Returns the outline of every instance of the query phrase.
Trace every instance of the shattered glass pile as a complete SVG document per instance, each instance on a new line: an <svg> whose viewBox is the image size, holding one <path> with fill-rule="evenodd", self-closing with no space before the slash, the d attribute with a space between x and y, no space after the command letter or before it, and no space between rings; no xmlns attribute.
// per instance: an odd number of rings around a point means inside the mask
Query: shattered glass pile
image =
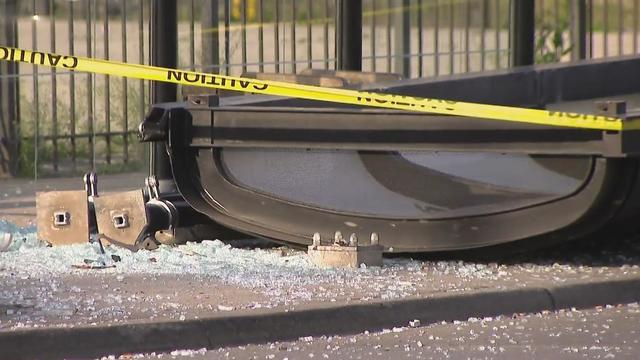
<svg viewBox="0 0 640 360"><path fill-rule="evenodd" d="M383 268L337 269L321 269L309 262L304 252L283 247L259 248L236 248L217 240L174 246L162 246L157 250L132 252L112 246L106 246L107 255L116 255L119 260L106 269L85 269L73 267L98 258L97 252L89 244L49 247L35 240L35 227L21 228L4 221L0 223L0 233L12 232L14 241L8 251L0 254L0 331L24 327L58 326L62 327L156 320L181 320L211 316L223 311L279 308L292 309L319 303L342 303L436 296L448 293L461 293L535 286L546 287L573 281L596 281L640 275L640 250L635 238L610 247L569 252L560 249L555 253L506 261L421 260L404 257L385 258Z"/></svg>

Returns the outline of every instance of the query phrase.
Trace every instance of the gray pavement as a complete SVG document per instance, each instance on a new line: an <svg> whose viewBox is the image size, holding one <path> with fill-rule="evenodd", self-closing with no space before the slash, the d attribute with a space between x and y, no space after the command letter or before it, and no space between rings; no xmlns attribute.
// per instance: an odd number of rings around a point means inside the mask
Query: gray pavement
<svg viewBox="0 0 640 360"><path fill-rule="evenodd" d="M336 333L353 333L368 328L373 333L341 338L344 342L329 358L394 358L407 356L442 358L448 355L454 358L513 358L522 355L540 358L626 356L633 353L626 343L570 347L572 329L564 333L567 343L554 338L539 342L501 342L475 343L459 335L463 339L450 344L452 325L480 334L477 322L428 325L434 321L464 319L476 313L493 316L501 313L495 296L484 297L476 309L448 309L447 300L456 298L460 305L484 294L510 294L516 303L502 304L505 311L535 311L583 305L579 302L584 296L586 306L607 303L608 299L621 299L615 294L607 294L606 284L625 281L629 295L637 302L640 282L640 238L629 238L624 240L600 239L599 243L573 244L543 252L496 261L469 261L431 258L415 259L405 256L386 258L384 268L340 269L321 269L310 263L303 252L282 247L260 249L235 248L215 240L175 247L163 246L157 251L141 251L134 253L109 246L108 251L122 258L111 268L97 271L72 267L97 256L86 244L51 248L27 241L0 255L0 344L15 335L28 342L32 332L66 329L87 335L87 328L99 331L118 328L124 333L139 325L147 331L143 337L160 328L179 329L191 335L197 333L199 321L219 321L217 329L234 328L233 318L321 311L328 308L347 309L345 322L376 314L376 307L395 302L399 309L413 301L422 302L412 312L422 312L422 328L379 332L381 323L393 323L393 316L373 327L348 326ZM326 336L307 344L306 340L296 341L272 354L270 345L227 348L230 357L245 358L260 354L292 359L310 355L322 356L320 344L328 345L330 341ZM80 189L80 179L56 179L46 182L4 181L0 195L7 194L0 210L11 209L11 202L20 197L32 198L36 191L47 189ZM141 185L144 174L126 174L101 177L101 186L105 191L135 188ZM575 312L526 316L521 318L551 324L557 320L560 326ZM191 344L211 345L213 340L227 347L239 334L231 333L221 336L207 333L208 339L194 340ZM531 329L514 325L522 339L540 339L535 332L528 336L526 331L545 327L540 323ZM635 319L635 305L622 315L611 314L612 321ZM247 343L261 342L262 334L247 335ZM200 356L219 357L227 354L214 350ZM414 346L423 334L432 342L422 341L422 348ZM428 310L430 300L444 310ZM171 342L162 345L161 350L171 350ZM491 309L486 303L488 298L497 303ZM571 290L575 284L581 286L578 292ZM6 216L0 213L0 220L7 220ZM280 338L292 339L290 333ZM409 344L411 351L405 351L405 344ZM510 321L507 317L495 321ZM29 209L25 206L12 209Z"/></svg>
<svg viewBox="0 0 640 360"><path fill-rule="evenodd" d="M122 258L113 268L101 270L76 269L72 267L97 256L87 244L52 248L24 246L15 251L0 253L0 332L13 329L50 326L67 327L96 324L104 325L153 320L179 320L201 318L232 310L275 309L286 311L323 305L352 304L469 294L477 292L525 290L551 288L564 285L640 279L640 245L636 238L593 248L585 246L570 250L562 249L504 262L478 262L446 260L414 260L405 257L386 259L384 268L354 269L321 269L310 263L303 252L286 248L254 249L233 248L218 241L208 241L176 247L164 246L154 252L140 251L135 254L123 249L107 248Z"/></svg>
<svg viewBox="0 0 640 360"><path fill-rule="evenodd" d="M303 337L295 341L273 342L265 344L228 347L208 351L204 349L181 349L166 353L140 354L120 359L142 358L147 359L356 359L637 359L640 355L640 306L636 303L626 305L601 307L587 310L565 310L532 314L524 314L439 323L426 326L410 325L349 336Z"/></svg>

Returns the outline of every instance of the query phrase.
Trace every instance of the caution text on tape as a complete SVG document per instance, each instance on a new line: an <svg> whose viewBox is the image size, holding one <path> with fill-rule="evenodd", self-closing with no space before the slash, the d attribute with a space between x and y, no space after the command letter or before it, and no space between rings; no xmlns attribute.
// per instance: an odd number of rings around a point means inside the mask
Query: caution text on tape
<svg viewBox="0 0 640 360"><path fill-rule="evenodd" d="M344 89L340 89L237 77L135 64L42 52L0 46L0 60L12 61L76 71L187 85L260 94L282 96L338 103L393 109L479 118L526 123L587 129L622 131L632 129L640 129L640 123L636 121L625 121L619 117L615 117L551 110L534 109L427 98Z"/></svg>

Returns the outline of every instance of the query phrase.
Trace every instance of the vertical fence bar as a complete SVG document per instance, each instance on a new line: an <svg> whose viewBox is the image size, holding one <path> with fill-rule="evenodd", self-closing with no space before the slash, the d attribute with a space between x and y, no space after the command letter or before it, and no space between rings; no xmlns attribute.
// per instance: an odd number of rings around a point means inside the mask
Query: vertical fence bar
<svg viewBox="0 0 640 360"><path fill-rule="evenodd" d="M291 66L292 72L294 75L297 71L296 60L296 0L292 0L291 3L292 16L291 23L291 46Z"/></svg>
<svg viewBox="0 0 640 360"><path fill-rule="evenodd" d="M14 62L7 62L0 63L0 178L5 175L12 176L18 175L20 134L19 85L20 81L19 72L19 64ZM4 16L0 18L0 42L3 46L18 47L18 34L17 30L18 22L18 0L5 0L0 2L0 10Z"/></svg>
<svg viewBox="0 0 640 360"><path fill-rule="evenodd" d="M231 56L230 55L230 27L231 15L230 10L231 6L230 1L232 0L224 0L224 38L225 60L224 64L225 68L225 74L229 75L230 71Z"/></svg>
<svg viewBox="0 0 640 360"><path fill-rule="evenodd" d="M340 0L339 4L340 10L337 20L338 28L338 37L340 41L340 46L338 50L338 69L343 70L349 70L360 71L362 68L362 0Z"/></svg>
<svg viewBox="0 0 640 360"><path fill-rule="evenodd" d="M34 65L32 70L33 76L33 89L34 102L33 106L34 126L34 180L38 181L39 157L40 119L39 86L39 71L37 65ZM31 34L32 36L31 41L33 49L38 49L37 38L37 23L39 20L39 16L37 12L36 0L32 0L32 21Z"/></svg>
<svg viewBox="0 0 640 360"><path fill-rule="evenodd" d="M572 60L580 60L586 58L586 23L587 19L586 6L586 0L575 0L571 2L572 16L571 15L572 24L572 29L571 33L573 38L572 41Z"/></svg>
<svg viewBox="0 0 640 360"><path fill-rule="evenodd" d="M323 37L324 41L323 48L323 54L325 61L324 67L327 71L329 68L329 33L328 29L329 25L330 4L329 0L325 0L324 12L324 16L325 20L323 24Z"/></svg>
<svg viewBox="0 0 640 360"><path fill-rule="evenodd" d="M371 68L373 72L376 72L376 41L377 43L376 34L376 0L371 0L371 13L370 34L370 38L371 60Z"/></svg>
<svg viewBox="0 0 640 360"><path fill-rule="evenodd" d="M608 14L609 6L608 0L604 0L603 7L603 34L604 38L603 45L603 53L604 57L608 57L608 36L609 24L608 20L609 16Z"/></svg>
<svg viewBox="0 0 640 360"><path fill-rule="evenodd" d="M343 5L344 0L335 0L335 29L334 36L335 50L334 48L335 56L335 70L342 69L342 64L343 34L344 32L342 20L344 16L343 13L344 12Z"/></svg>
<svg viewBox="0 0 640 360"><path fill-rule="evenodd" d="M518 0L511 2L510 10L511 14L510 23L511 27L510 31L511 35L510 54L510 67L532 65L534 61L535 5L534 0Z"/></svg>
<svg viewBox="0 0 640 360"><path fill-rule="evenodd" d="M482 0L482 16L481 20L480 41L480 70L484 72L486 64L486 30L488 21L489 13L489 0Z"/></svg>
<svg viewBox="0 0 640 360"><path fill-rule="evenodd" d="M439 5L438 0L433 0L434 28L434 42L433 40L434 48L433 52L434 66L434 75L437 76L439 75L439 17Z"/></svg>
<svg viewBox="0 0 640 360"><path fill-rule="evenodd" d="M189 26L190 56L190 68L193 72L195 69L195 0L190 0L190 22Z"/></svg>
<svg viewBox="0 0 640 360"><path fill-rule="evenodd" d="M69 114L70 128L70 141L71 147L72 169L74 174L77 170L77 157L76 134L76 105L75 82L75 76L74 72L69 72L69 102L70 110ZM69 51L70 55L75 55L74 32L74 1L68 1L68 31Z"/></svg>
<svg viewBox="0 0 640 360"><path fill-rule="evenodd" d="M52 111L51 115L52 125L53 171L56 172L59 170L58 136L57 101L57 69L53 67L51 69L51 100L52 102L51 107ZM50 46L51 52L56 53L56 39L55 16L54 0L49 0L50 37Z"/></svg>
<svg viewBox="0 0 640 360"><path fill-rule="evenodd" d="M417 36L417 57L418 77L423 77L423 4L424 6L423 0L417 0L416 18Z"/></svg>
<svg viewBox="0 0 640 360"><path fill-rule="evenodd" d="M624 8L622 0L618 0L618 55L622 55L624 53L623 48L624 23Z"/></svg>
<svg viewBox="0 0 640 360"><path fill-rule="evenodd" d="M241 31L241 37L242 65L242 73L246 73L247 69L247 10L248 12L247 5L247 0L242 0L242 10L241 14L242 18Z"/></svg>
<svg viewBox="0 0 640 360"><path fill-rule="evenodd" d="M107 164L111 164L111 154L112 150L111 145L111 126L110 119L111 121L110 104L110 78L107 74L105 77L104 105L105 109L105 132L106 150L105 159ZM104 46L104 58L109 61L109 17L110 13L109 4L109 0L104 0L104 28L103 32Z"/></svg>
<svg viewBox="0 0 640 360"><path fill-rule="evenodd" d="M455 47L455 40L454 27L455 15L454 13L455 9L454 0L450 0L449 3L449 33L449 73L452 74L454 73Z"/></svg>
<svg viewBox="0 0 640 360"><path fill-rule="evenodd" d="M338 70L338 64L339 58L338 54L340 46L339 43L338 29L339 25L338 18L339 20L338 11L339 13L340 3L339 5L340 0L335 0L333 1L334 5L334 70Z"/></svg>
<svg viewBox="0 0 640 360"><path fill-rule="evenodd" d="M501 34L500 11L500 0L495 0L495 17L496 23L495 36L496 52L496 56L495 63L496 69L500 69L501 60L500 62L501 50Z"/></svg>
<svg viewBox="0 0 640 360"><path fill-rule="evenodd" d="M633 47L632 45L633 50L633 54L637 54L638 50L638 12L639 8L638 4L638 0L634 0L633 3Z"/></svg>
<svg viewBox="0 0 640 360"><path fill-rule="evenodd" d="M258 28L258 44L259 72L264 72L264 7L263 0L259 0L259 10L258 14L259 20L258 18L259 23Z"/></svg>
<svg viewBox="0 0 640 360"><path fill-rule="evenodd" d="M177 4L176 0L154 0L152 4L151 27L151 44L152 54L151 61L152 65L171 68L177 68ZM151 155L151 169L159 181L159 187L162 192L171 191L175 191L175 184L174 184L168 156L165 150L164 144L154 143ZM154 82L152 89L152 101L155 103L176 101L177 97L177 86L174 84ZM162 191L164 186L167 191ZM225 12L225 16L229 13Z"/></svg>
<svg viewBox="0 0 640 360"><path fill-rule="evenodd" d="M193 71L195 68L195 10L195 0L190 0L188 4L189 6L189 69Z"/></svg>
<svg viewBox="0 0 640 360"><path fill-rule="evenodd" d="M593 11L593 0L589 0L588 20L589 24L589 58L593 58L594 56L594 37L593 35L594 25L593 18L594 20Z"/></svg>
<svg viewBox="0 0 640 360"><path fill-rule="evenodd" d="M209 69L214 73L220 73L220 64L219 27L219 4L218 0L203 1L203 16L201 21L202 35L202 56L203 70L207 70Z"/></svg>
<svg viewBox="0 0 640 360"><path fill-rule="evenodd" d="M395 8L393 11L395 15L393 27L394 31L394 72L401 74L407 78L411 75L410 60L410 27L409 0L395 0Z"/></svg>
<svg viewBox="0 0 640 360"><path fill-rule="evenodd" d="M94 112L94 97L93 93L94 89L94 75L89 73L87 76L87 121L88 131L91 135L88 141L90 161L92 171L96 169L95 158L95 143ZM92 8L93 0L88 0L86 4L86 26L85 30L86 34L86 47L87 57L93 57L92 47L93 49L92 38L92 30L93 26L92 21Z"/></svg>
<svg viewBox="0 0 640 360"><path fill-rule="evenodd" d="M123 96L122 98L123 103L123 127L124 131L123 140L123 161L126 165L129 161L129 138L128 132L129 128L128 123L128 81L126 77L122 77ZM127 51L127 4L127 0L122 0L122 11L121 15L122 19L122 58L123 62L127 62L128 58Z"/></svg>
<svg viewBox="0 0 640 360"><path fill-rule="evenodd" d="M140 64L144 64L144 18L144 0L139 0L138 35L139 47L139 58ZM144 80L139 80L140 104L140 108L139 119L143 119L146 112L145 95L145 84Z"/></svg>
<svg viewBox="0 0 640 360"><path fill-rule="evenodd" d="M392 60L391 37L392 9L392 0L387 0L387 29L386 34L387 66L387 72L391 74L392 64Z"/></svg>
<svg viewBox="0 0 640 360"><path fill-rule="evenodd" d="M471 63L470 54L470 37L471 15L471 1L467 0L465 5L465 37L464 35L465 41L465 72L470 72L470 61Z"/></svg>
<svg viewBox="0 0 640 360"><path fill-rule="evenodd" d="M307 0L307 64L309 69L311 69L313 65L312 56L312 16L313 12L311 0Z"/></svg>
<svg viewBox="0 0 640 360"><path fill-rule="evenodd" d="M274 26L274 54L275 72L278 73L280 72L280 56L279 51L280 53L279 46L280 43L279 38L279 30L280 12L280 8L279 4L280 0L274 0L275 4L274 9L275 13Z"/></svg>

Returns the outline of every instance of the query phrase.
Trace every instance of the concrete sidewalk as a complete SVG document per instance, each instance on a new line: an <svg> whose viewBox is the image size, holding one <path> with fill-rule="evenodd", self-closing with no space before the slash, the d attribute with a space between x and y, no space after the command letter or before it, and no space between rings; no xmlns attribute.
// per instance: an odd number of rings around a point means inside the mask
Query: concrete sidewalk
<svg viewBox="0 0 640 360"><path fill-rule="evenodd" d="M578 283L548 288L531 288L496 291L473 291L462 294L442 294L424 298L410 298L394 301L341 303L317 305L303 305L297 308L243 311L213 315L206 318L164 322L144 322L105 326L82 326L71 328L52 328L8 331L0 332L0 356L13 359L39 359L76 357L95 357L110 354L136 353L182 349L216 348L228 346L291 340L309 336L353 334L393 327L405 327L418 320L423 324L431 324L436 322L488 317L506 314L528 313L569 308L582 308L605 304L631 303L640 300L640 276L626 280L595 283Z"/></svg>
<svg viewBox="0 0 640 360"><path fill-rule="evenodd" d="M122 259L115 268L103 270L80 270L70 267L93 254L83 245L60 248L24 248L12 253L0 253L0 350L0 357L15 358L87 356L182 349L214 348L233 345L291 339L313 335L348 334L407 325L410 320L419 319L423 325L435 322L575 307L581 308L604 304L630 303L640 300L640 259L637 242L630 240L601 247L558 251L502 263L473 263L458 261L424 261L405 258L385 259L385 268L338 270L319 269L309 263L302 252L281 248L254 250L233 248L218 242L163 248L156 252L141 251L135 254L113 249Z"/></svg>

